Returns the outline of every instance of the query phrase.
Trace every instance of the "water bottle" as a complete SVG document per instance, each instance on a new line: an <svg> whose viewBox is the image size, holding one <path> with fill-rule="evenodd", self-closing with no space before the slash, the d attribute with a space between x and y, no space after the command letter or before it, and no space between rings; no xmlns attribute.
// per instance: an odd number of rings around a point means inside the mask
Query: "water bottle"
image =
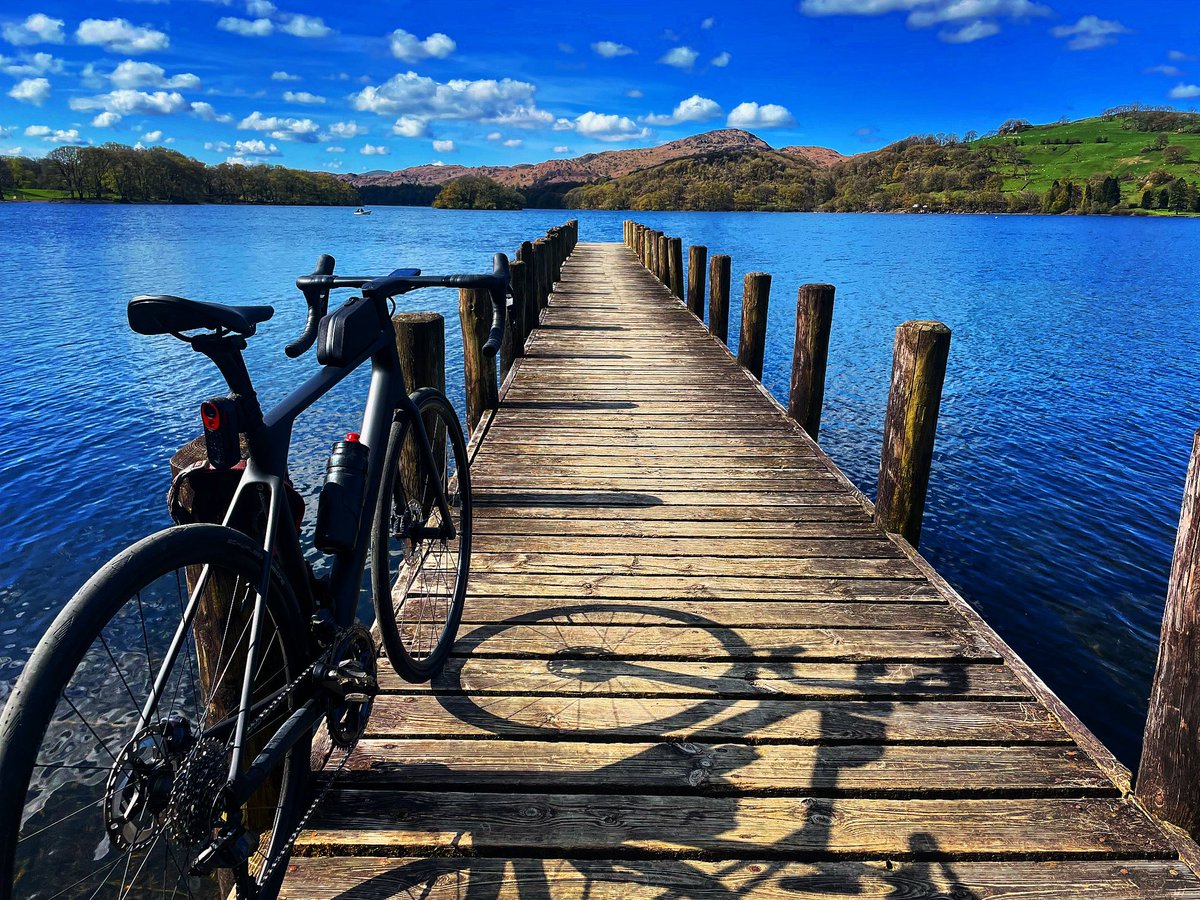
<svg viewBox="0 0 1200 900"><path fill-rule="evenodd" d="M327 554L352 550L356 542L366 490L368 463L368 448L361 443L359 433L348 433L345 440L335 443L327 463L326 478L319 497L315 541L316 547Z"/></svg>

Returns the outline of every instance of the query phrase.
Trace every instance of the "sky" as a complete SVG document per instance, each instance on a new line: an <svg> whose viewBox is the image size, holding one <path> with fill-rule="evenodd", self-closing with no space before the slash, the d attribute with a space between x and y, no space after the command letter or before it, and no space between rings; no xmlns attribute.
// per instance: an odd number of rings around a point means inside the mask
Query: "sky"
<svg viewBox="0 0 1200 900"><path fill-rule="evenodd" d="M1011 117L1044 122L1095 115L1111 106L1136 102L1190 108L1200 102L1200 14L1193 0L792 0L788 2L696 0L523 3L270 0L5 0L0 7L0 154L41 155L61 143L166 145L207 162L260 162L336 172L359 172L423 164L508 165L620 148L650 146L716 128L737 127L754 132L774 146L819 145L855 154L913 134L987 132Z"/></svg>

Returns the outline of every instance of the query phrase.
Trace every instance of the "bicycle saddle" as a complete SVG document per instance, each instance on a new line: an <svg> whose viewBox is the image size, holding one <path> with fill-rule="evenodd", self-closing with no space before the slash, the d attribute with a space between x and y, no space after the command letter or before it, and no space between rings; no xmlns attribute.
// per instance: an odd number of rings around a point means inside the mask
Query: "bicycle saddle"
<svg viewBox="0 0 1200 900"><path fill-rule="evenodd" d="M245 336L254 335L257 324L268 320L275 314L272 306L233 306L195 301L170 295L137 296L127 306L128 323L134 332L145 335L171 334L198 329L226 330Z"/></svg>

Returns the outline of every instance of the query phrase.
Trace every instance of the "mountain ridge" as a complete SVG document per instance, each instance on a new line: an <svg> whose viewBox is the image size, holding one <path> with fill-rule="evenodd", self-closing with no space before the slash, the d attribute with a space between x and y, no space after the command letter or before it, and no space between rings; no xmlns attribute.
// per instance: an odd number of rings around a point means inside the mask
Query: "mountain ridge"
<svg viewBox="0 0 1200 900"><path fill-rule="evenodd" d="M481 175L504 185L520 189L535 186L580 185L623 176L673 160L718 152L754 150L775 150L770 144L748 131L726 127L664 143L655 147L594 152L575 157L509 166L466 166L455 164L427 164L386 172L348 173L339 177L356 188L413 186L432 187L466 175ZM821 168L826 168L851 157L830 148L806 146L781 147L776 152L803 159Z"/></svg>

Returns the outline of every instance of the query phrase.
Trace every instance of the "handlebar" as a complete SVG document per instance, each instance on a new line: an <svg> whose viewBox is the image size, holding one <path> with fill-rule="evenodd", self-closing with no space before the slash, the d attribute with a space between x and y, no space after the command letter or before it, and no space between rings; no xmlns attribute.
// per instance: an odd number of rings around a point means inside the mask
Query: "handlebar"
<svg viewBox="0 0 1200 900"><path fill-rule="evenodd" d="M326 315L329 295L333 289L360 288L364 297L382 302L399 295L425 287L451 287L488 290L493 307L493 317L489 336L483 347L484 355L495 357L503 338L506 315L506 301L510 288L509 260L502 252L493 256L493 274L462 274L435 276L412 274L420 270L399 269L383 277L333 276L335 260L326 254L321 256L313 273L296 279L296 286L304 295L309 307L304 333L285 348L286 355L293 358L300 356L310 348L316 339L320 320Z"/></svg>

